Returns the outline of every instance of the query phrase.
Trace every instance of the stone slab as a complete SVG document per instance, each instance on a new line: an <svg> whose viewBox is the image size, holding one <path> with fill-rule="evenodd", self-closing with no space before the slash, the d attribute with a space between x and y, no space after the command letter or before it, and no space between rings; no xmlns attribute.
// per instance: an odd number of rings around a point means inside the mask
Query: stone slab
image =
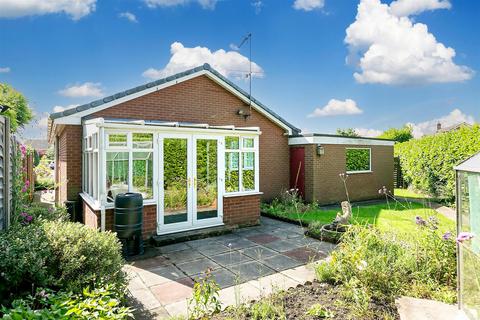
<svg viewBox="0 0 480 320"><path fill-rule="evenodd" d="M457 305L450 305L437 301L407 297L400 297L395 301L401 320L467 320L466 316L459 310Z"/></svg>

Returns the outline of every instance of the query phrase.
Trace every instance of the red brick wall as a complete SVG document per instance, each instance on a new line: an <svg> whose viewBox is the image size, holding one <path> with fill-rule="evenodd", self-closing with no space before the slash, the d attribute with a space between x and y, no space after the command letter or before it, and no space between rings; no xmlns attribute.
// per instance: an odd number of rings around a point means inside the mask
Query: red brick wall
<svg viewBox="0 0 480 320"><path fill-rule="evenodd" d="M89 116L89 118L101 117L137 119L203 123L214 125L256 126L260 127L262 133L260 137L260 190L264 193L263 198L269 200L277 196L282 189L289 188L289 156L288 137L284 135L285 131L253 109L252 114L247 120L235 113L241 108L249 109L244 102L205 76L200 76L153 93L131 100L122 104L105 109Z"/></svg>
<svg viewBox="0 0 480 320"><path fill-rule="evenodd" d="M78 195L81 191L82 183L82 156L82 127L77 125L66 125L58 134L58 145L57 182L58 186L56 196L56 200L58 204L62 204L67 200L78 200Z"/></svg>
<svg viewBox="0 0 480 320"><path fill-rule="evenodd" d="M223 219L225 224L230 225L239 226L254 225L259 223L260 213L260 195L249 195L251 196L231 197L224 197L223 208Z"/></svg>
<svg viewBox="0 0 480 320"><path fill-rule="evenodd" d="M346 154L345 149L349 147L362 147L371 148L372 172L366 173L362 173L350 174L347 180L347 185L351 201L356 201L373 199L383 197L377 193L382 186L386 186L389 190L393 190L394 177L393 174L393 146L375 146L323 145L325 152L321 157L316 154L316 145L305 145L305 193L306 200L310 202L317 201L321 204L337 203L346 199L344 186L339 176L340 173L345 173L346 169Z"/></svg>
<svg viewBox="0 0 480 320"><path fill-rule="evenodd" d="M226 225L237 226L242 226L258 224L260 216L260 195L249 195L251 196L231 197L224 197L223 208L224 206L223 220ZM143 228L142 233L145 240L156 234L157 228L157 222L156 205L149 205L144 206L143 217ZM100 211L91 209L91 207L83 200L83 217L85 224L93 228L98 229L101 227L101 222ZM114 214L114 209L109 209L105 211L106 227L105 225L106 230L113 230Z"/></svg>

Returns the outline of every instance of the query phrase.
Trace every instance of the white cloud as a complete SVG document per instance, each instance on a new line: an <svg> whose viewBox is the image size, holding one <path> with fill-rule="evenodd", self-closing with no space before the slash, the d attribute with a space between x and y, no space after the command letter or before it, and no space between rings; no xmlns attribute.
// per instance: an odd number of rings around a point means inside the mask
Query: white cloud
<svg viewBox="0 0 480 320"><path fill-rule="evenodd" d="M119 15L120 18L124 18L131 22L135 23L139 22L138 21L136 17L133 13L126 11L128 12L123 12L119 14Z"/></svg>
<svg viewBox="0 0 480 320"><path fill-rule="evenodd" d="M194 2L198 3L203 9L214 9L218 0L145 0L146 5L151 8L162 7L171 7L175 6L184 5Z"/></svg>
<svg viewBox="0 0 480 320"><path fill-rule="evenodd" d="M390 6L392 13L397 16L406 16L420 13L424 11L428 11L440 9L451 9L451 3L447 0L398 0L392 2Z"/></svg>
<svg viewBox="0 0 480 320"><path fill-rule="evenodd" d="M84 82L86 83L76 85L68 86L64 89L60 90L59 93L60 94L67 97L101 97L105 95L103 91L100 83Z"/></svg>
<svg viewBox="0 0 480 320"><path fill-rule="evenodd" d="M334 116L341 115L350 115L361 114L363 111L357 105L355 101L351 99L347 99L343 101L335 99L331 99L323 108L316 108L312 113L308 115L309 118L316 117Z"/></svg>
<svg viewBox="0 0 480 320"><path fill-rule="evenodd" d="M377 137L383 133L383 131L374 129L362 128L356 128L354 129L357 134L362 137Z"/></svg>
<svg viewBox="0 0 480 320"><path fill-rule="evenodd" d="M440 123L443 128L459 124L465 122L471 124L475 122L473 116L464 113L458 109L453 109L449 114L442 117L419 123L409 123L412 127L412 133L415 138L418 138L425 135L434 134L437 129L437 124Z"/></svg>
<svg viewBox="0 0 480 320"><path fill-rule="evenodd" d="M261 11L264 5L262 1L260 0L254 0L256 1L252 1L251 4L254 9L256 14L259 14Z"/></svg>
<svg viewBox="0 0 480 320"><path fill-rule="evenodd" d="M325 1L323 0L295 0L293 6L294 9L298 10L311 11L317 9L321 9L324 7Z"/></svg>
<svg viewBox="0 0 480 320"><path fill-rule="evenodd" d="M0 67L0 73L9 73L11 71L10 67Z"/></svg>
<svg viewBox="0 0 480 320"><path fill-rule="evenodd" d="M79 105L77 104L70 104L72 105L62 106L54 106L53 109L53 113L65 111L65 110L77 107Z"/></svg>
<svg viewBox="0 0 480 320"><path fill-rule="evenodd" d="M165 67L161 69L150 68L143 72L144 77L152 79L158 79L199 66L205 63L209 63L216 70L227 77L241 78L245 78L248 73L249 67L249 59L238 52L234 51L227 51L220 49L216 51L212 51L208 48L199 46L191 48L185 47L181 42L175 42L171 44L171 58ZM263 77L264 73L262 68L252 61L252 77Z"/></svg>
<svg viewBox="0 0 480 320"><path fill-rule="evenodd" d="M7 18L12 18L35 15L40 15L58 13L64 13L69 15L74 20L78 20L94 11L96 7L96 0L0 0L0 17Z"/></svg>
<svg viewBox="0 0 480 320"><path fill-rule="evenodd" d="M473 77L474 71L467 67L454 64L453 59L456 54L454 49L446 46L439 42L428 30L427 24L415 23L407 16L396 16L389 5L383 4L378 0L361 0L358 9L356 20L346 30L345 40L350 52L347 62L358 65L360 71L354 73L354 78L360 83L404 84L409 83L433 83L465 81ZM405 6L405 12L433 9L433 6L414 7L406 7L412 2L400 0L398 6ZM424 3L427 1L423 0L417 2ZM393 6L399 2L392 2Z"/></svg>

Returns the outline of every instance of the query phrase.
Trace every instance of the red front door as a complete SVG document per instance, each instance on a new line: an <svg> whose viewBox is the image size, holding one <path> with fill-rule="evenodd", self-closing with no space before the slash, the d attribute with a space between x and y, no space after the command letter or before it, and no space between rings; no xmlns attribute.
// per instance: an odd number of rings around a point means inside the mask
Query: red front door
<svg viewBox="0 0 480 320"><path fill-rule="evenodd" d="M290 188L298 188L300 194L304 199L305 191L305 152L304 147L290 147Z"/></svg>

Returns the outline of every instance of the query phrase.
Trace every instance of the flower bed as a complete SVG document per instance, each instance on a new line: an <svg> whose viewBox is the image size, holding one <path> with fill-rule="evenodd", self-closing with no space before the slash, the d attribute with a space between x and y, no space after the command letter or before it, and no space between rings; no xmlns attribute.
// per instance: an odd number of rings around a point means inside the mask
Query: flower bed
<svg viewBox="0 0 480 320"><path fill-rule="evenodd" d="M120 250L121 246L115 234L110 232L99 232L82 224L70 222L65 208L46 208L30 203L29 190L30 182L24 178L25 170L20 167L13 183L13 209L10 228L0 235L0 317L7 319L125 319L130 316L131 310L124 306L127 280L122 268L124 263ZM26 152L25 148L20 148L20 153L15 163L22 163L18 159L25 156Z"/></svg>

